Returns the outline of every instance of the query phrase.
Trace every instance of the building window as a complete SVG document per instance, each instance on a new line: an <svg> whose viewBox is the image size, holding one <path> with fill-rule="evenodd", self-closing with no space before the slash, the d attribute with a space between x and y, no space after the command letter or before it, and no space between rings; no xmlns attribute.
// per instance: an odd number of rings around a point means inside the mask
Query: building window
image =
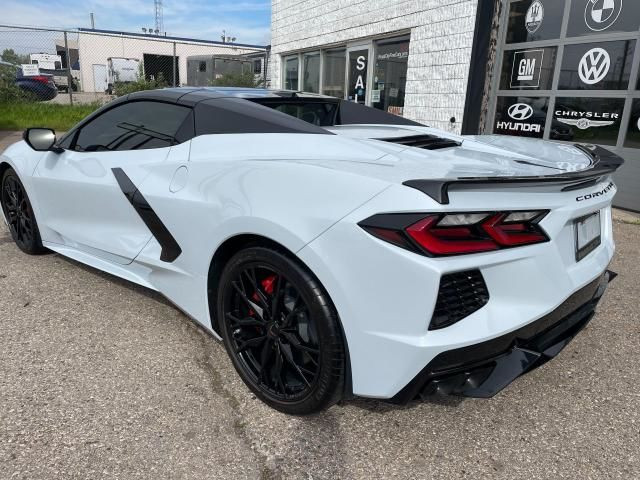
<svg viewBox="0 0 640 480"><path fill-rule="evenodd" d="M254 60L253 65L253 70L254 74L260 74L262 71L262 60L260 59L256 59L258 60Z"/></svg>
<svg viewBox="0 0 640 480"><path fill-rule="evenodd" d="M201 72L206 72L206 61L200 61L198 71Z"/></svg>
<svg viewBox="0 0 640 480"><path fill-rule="evenodd" d="M633 148L640 149L640 99L633 100L630 122L629 120L628 130L625 141L624 146L628 148Z"/></svg>
<svg viewBox="0 0 640 480"><path fill-rule="evenodd" d="M409 36L382 40L376 43L375 67L371 100L373 107L392 113L402 115L404 106L409 50Z"/></svg>
<svg viewBox="0 0 640 480"><path fill-rule="evenodd" d="M298 55L293 55L295 56L285 57L284 62L284 88L288 90L298 90L299 88L298 84L299 68Z"/></svg>
<svg viewBox="0 0 640 480"><path fill-rule="evenodd" d="M314 53L308 53L303 55L303 83L302 90L306 92L319 93L320 79L320 55L319 51Z"/></svg>
<svg viewBox="0 0 640 480"><path fill-rule="evenodd" d="M346 49L339 49L335 50L328 50L324 52L323 81L323 94L340 98L344 98L345 94L346 53Z"/></svg>

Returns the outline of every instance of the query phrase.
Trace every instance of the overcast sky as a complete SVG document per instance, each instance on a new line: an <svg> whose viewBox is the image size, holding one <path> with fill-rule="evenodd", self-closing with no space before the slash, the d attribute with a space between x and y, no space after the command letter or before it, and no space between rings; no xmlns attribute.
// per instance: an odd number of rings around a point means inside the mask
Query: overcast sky
<svg viewBox="0 0 640 480"><path fill-rule="evenodd" d="M140 32L142 27L154 27L154 0L2 0L0 24L78 28L76 27L90 27L89 13L94 12L96 28L121 31ZM237 37L237 42L266 45L270 40L270 1L252 0L164 0L163 5L165 30L168 35L172 35L213 40L220 40L223 28L229 35Z"/></svg>

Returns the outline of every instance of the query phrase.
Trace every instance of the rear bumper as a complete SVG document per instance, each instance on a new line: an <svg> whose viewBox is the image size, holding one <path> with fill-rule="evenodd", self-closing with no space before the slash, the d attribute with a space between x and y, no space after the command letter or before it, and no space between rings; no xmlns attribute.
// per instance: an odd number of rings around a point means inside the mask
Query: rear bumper
<svg viewBox="0 0 640 480"><path fill-rule="evenodd" d="M451 394L472 397L488 398L496 394L521 375L541 365L554 357L585 327L594 315L595 309L607 286L616 274L606 270L601 276L576 292L557 308L538 320L512 332L488 341L440 353L399 392L390 400L395 403L406 403L416 398L437 394Z"/></svg>

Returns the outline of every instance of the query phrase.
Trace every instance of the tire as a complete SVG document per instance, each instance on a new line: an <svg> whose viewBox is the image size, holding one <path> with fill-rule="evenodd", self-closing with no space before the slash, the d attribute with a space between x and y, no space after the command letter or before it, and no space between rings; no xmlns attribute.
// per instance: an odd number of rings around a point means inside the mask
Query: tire
<svg viewBox="0 0 640 480"><path fill-rule="evenodd" d="M262 401L281 412L298 415L309 414L322 410L339 401L343 392L345 372L345 350L337 313L328 295L312 274L292 257L270 248L257 246L244 249L233 256L224 267L218 285L216 314L227 351L237 371L244 382Z"/></svg>
<svg viewBox="0 0 640 480"><path fill-rule="evenodd" d="M49 252L43 247L38 227L31 203L24 187L22 183L14 170L9 168L2 177L0 188L0 201L4 215L7 220L11 236L19 249L28 254L33 255L39 255Z"/></svg>

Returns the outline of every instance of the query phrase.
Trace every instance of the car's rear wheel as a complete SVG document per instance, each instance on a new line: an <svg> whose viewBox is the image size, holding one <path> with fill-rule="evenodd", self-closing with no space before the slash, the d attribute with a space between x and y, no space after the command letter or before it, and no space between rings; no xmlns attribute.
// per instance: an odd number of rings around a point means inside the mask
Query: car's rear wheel
<svg viewBox="0 0 640 480"><path fill-rule="evenodd" d="M43 247L35 216L30 201L22 183L13 169L7 169L2 177L1 186L0 201L4 215L7 221L10 233L17 246L25 253L34 255L46 253L48 251Z"/></svg>
<svg viewBox="0 0 640 480"><path fill-rule="evenodd" d="M315 278L298 262L283 253L264 247L252 247L241 251L231 258L224 268L220 279L217 298L217 317L226 348L236 369L247 386L262 400L274 408L289 414L306 414L316 412L338 401L341 397L345 371L344 347L337 314L327 294Z"/></svg>

